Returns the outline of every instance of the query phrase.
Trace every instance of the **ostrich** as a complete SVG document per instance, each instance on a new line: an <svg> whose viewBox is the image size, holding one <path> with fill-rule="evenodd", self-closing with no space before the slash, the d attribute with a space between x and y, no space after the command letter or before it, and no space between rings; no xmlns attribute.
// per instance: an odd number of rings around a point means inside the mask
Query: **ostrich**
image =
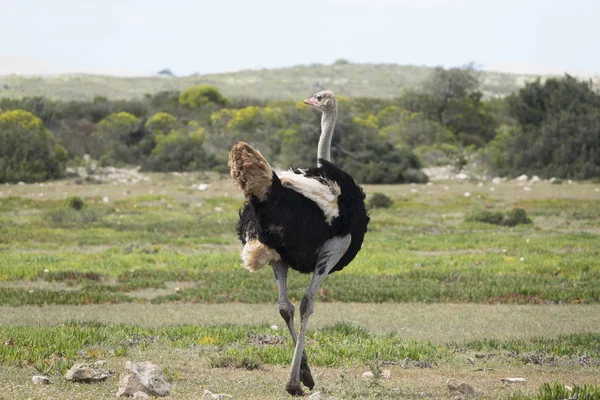
<svg viewBox="0 0 600 400"><path fill-rule="evenodd" d="M230 175L243 191L247 201L241 209L237 232L243 247L241 255L244 266L251 271L256 271L269 262L272 267L277 282L279 311L289 330L295 346L289 380L285 388L289 394L299 396L305 395L300 382L310 389L314 388L314 381L307 362L304 342L309 317L314 311L316 294L326 276L333 272L341 270L352 261L360 249L370 220L365 207L365 194L352 177L330 161L330 149L337 113L337 101L333 92L326 90L315 94L303 103L313 106L322 112L321 129L317 155L317 167L274 172L259 151L242 141L234 145L229 155ZM289 267L301 273L312 273L312 279L300 303L300 328L297 336L294 324L294 307L288 298L287 277Z"/></svg>

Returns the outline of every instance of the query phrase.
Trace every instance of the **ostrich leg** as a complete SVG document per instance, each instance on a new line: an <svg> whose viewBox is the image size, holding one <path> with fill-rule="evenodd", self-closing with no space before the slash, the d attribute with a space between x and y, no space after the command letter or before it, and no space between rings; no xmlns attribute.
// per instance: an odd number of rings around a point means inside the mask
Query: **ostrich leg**
<svg viewBox="0 0 600 400"><path fill-rule="evenodd" d="M305 336L309 317L314 311L314 303L317 292L325 278L331 270L343 256L347 250L351 242L351 235L343 237L335 237L327 241L320 249L317 264L310 283L301 301L300 310L301 321L299 334L297 340L289 380L286 386L288 393L294 396L303 396L304 393L300 385L300 379L302 359L305 354Z"/></svg>
<svg viewBox="0 0 600 400"><path fill-rule="evenodd" d="M287 275L289 267L284 261L276 261L271 263L278 286L278 301L279 311L289 330L295 347L297 343L297 336L294 324L294 317L295 309L292 303L289 301L287 285ZM300 367L300 381L311 390L314 386L314 380L307 362L307 357L305 352L303 352Z"/></svg>

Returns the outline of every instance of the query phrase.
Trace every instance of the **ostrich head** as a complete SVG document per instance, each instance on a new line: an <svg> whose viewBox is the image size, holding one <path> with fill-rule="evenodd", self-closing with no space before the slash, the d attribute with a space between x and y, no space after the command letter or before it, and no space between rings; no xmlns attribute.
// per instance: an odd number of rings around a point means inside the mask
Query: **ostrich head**
<svg viewBox="0 0 600 400"><path fill-rule="evenodd" d="M335 95L332 91L328 90L324 90L314 94L311 98L304 100L305 104L311 105L320 110L321 112L325 113L337 110L337 101Z"/></svg>

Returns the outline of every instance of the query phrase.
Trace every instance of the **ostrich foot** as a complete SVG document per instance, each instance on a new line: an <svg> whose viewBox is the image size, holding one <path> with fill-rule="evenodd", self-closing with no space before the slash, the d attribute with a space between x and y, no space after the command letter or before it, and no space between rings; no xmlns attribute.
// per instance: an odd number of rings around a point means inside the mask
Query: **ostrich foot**
<svg viewBox="0 0 600 400"><path fill-rule="evenodd" d="M305 394L299 382L298 383L294 383L290 381L289 381L286 386L286 390L290 395L295 396L305 396Z"/></svg>
<svg viewBox="0 0 600 400"><path fill-rule="evenodd" d="M313 378L309 367L305 359L301 364L300 373L300 379L303 384L311 390L312 390L315 385L314 379Z"/></svg>

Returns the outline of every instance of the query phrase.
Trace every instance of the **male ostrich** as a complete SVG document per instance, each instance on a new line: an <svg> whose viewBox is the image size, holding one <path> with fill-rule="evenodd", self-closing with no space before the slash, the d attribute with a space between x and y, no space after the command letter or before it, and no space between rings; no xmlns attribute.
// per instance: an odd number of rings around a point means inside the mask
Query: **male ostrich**
<svg viewBox="0 0 600 400"><path fill-rule="evenodd" d="M238 235L244 246L241 255L245 268L255 272L267 263L272 266L278 287L279 296L278 301L279 311L290 331L295 347L290 377L285 389L292 395L304 395L301 382L311 390L315 385L307 361L304 344L308 318L313 313L316 294L324 279L330 273L341 270L352 261L360 249L370 220L365 207L363 190L356 184L351 176L330 162L330 149L337 113L337 101L332 91L321 91L303 102L322 111L321 132L318 147L316 168L273 171L260 152L246 143L240 142L234 145L229 155L230 174L243 191L247 200L240 212L240 220L237 227ZM287 285L287 275L289 267L302 273L313 273L312 279L301 301L300 308L301 323L298 336L294 326L294 307L288 298Z"/></svg>

